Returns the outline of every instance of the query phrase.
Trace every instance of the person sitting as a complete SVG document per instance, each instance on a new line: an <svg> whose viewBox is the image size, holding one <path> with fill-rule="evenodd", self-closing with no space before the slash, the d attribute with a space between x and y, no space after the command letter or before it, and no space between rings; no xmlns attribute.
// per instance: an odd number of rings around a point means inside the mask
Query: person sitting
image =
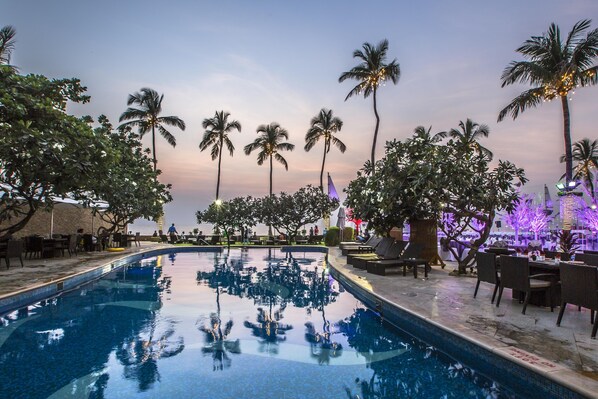
<svg viewBox="0 0 598 399"><path fill-rule="evenodd" d="M158 231L157 233L156 229L152 235L152 237L158 237Z"/></svg>

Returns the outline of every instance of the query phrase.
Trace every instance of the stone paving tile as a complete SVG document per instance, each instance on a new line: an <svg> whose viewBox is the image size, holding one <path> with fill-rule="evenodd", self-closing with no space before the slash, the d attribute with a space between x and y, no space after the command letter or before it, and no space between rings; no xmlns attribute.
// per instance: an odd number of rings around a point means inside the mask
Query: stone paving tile
<svg viewBox="0 0 598 399"><path fill-rule="evenodd" d="M386 276L373 275L346 264L346 258L341 255L340 250L332 248L328 259L336 269L372 292L396 304L457 332L478 341L484 345L497 348L511 346L541 357L564 367L582 377L589 377L598 382L598 339L591 339L590 313L586 308L578 313L577 307L569 306L560 327L556 326L558 306L553 313L547 308L529 305L525 316L521 314L522 306L516 300L512 300L510 290L505 291L499 308L490 303L493 289L493 285L481 283L477 298L472 298L477 279L469 277L452 277L447 274L455 268L457 264L448 262L447 267L433 266L428 279L424 279L423 273L418 273L418 280L412 274L402 275L402 270Z"/></svg>

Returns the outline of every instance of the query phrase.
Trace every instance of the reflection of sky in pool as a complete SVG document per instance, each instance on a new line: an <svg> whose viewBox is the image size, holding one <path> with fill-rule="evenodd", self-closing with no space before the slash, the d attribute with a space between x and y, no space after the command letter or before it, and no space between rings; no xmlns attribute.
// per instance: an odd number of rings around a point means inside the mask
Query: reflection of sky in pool
<svg viewBox="0 0 598 399"><path fill-rule="evenodd" d="M125 268L78 290L5 316L0 327L0 396L10 398L126 398L133 397L200 398L424 398L507 397L497 385L430 348L388 327L328 275L322 254L296 254L290 262L278 250L259 249L250 251L232 250L230 254L184 253L149 259Z"/></svg>

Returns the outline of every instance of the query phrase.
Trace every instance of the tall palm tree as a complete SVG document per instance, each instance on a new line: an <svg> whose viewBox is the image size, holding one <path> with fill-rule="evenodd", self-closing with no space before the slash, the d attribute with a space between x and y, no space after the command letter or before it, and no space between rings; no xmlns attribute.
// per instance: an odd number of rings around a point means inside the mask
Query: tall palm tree
<svg viewBox="0 0 598 399"><path fill-rule="evenodd" d="M388 48L388 40L384 38L376 47L367 42L363 44L363 50L354 50L353 57L362 61L350 70L341 74L339 78L339 83L349 79L360 81L346 96L345 101L354 95L362 94L366 99L371 93L373 96L373 105L376 121L373 141L371 153L371 162L374 166L376 144L380 120L377 109L377 103L376 94L379 86L389 80L397 84L400 77L400 67L396 59L387 64L386 59Z"/></svg>
<svg viewBox="0 0 598 399"><path fill-rule="evenodd" d="M280 153L280 151L290 151L294 150L294 144L282 141L288 140L289 135L287 131L275 122L268 125L261 125L256 129L259 136L251 143L244 147L244 151L246 155L250 155L255 150L259 150L257 161L258 165L262 165L269 158L270 169L269 182L269 195L272 196L273 168L273 159L275 159L280 163L288 170L288 164L286 160Z"/></svg>
<svg viewBox="0 0 598 399"><path fill-rule="evenodd" d="M10 65L10 58L13 51L15 47L15 42L16 30L12 26L8 25L0 28L0 65L4 65L8 66L13 69L17 69Z"/></svg>
<svg viewBox="0 0 598 399"><path fill-rule="evenodd" d="M578 163L575 169L574 179L580 179L584 181L587 186L589 192L593 197L595 194L595 190L593 184L593 174L598 172L598 140L591 141L587 138L585 138L573 144L572 155L572 159ZM565 162L565 154L561 158L561 162Z"/></svg>
<svg viewBox="0 0 598 399"><path fill-rule="evenodd" d="M493 156L492 152L488 149L479 144L478 140L483 137L488 137L490 131L488 126L484 124L481 125L472 121L472 120L468 118L465 123L461 120L459 124L460 130L452 128L447 134L450 137L455 139L465 148L469 147L474 149L481 155L487 157L490 161Z"/></svg>
<svg viewBox="0 0 598 399"><path fill-rule="evenodd" d="M183 120L176 116L159 116L162 111L162 103L164 96L159 94L154 90L150 88L143 88L137 93L128 96L127 105L138 104L138 108L129 107L120 115L119 122L130 120L120 125L120 127L133 126L137 126L141 138L151 130L152 136L152 153L153 157L154 171L157 169L157 164L155 140L155 132L157 129L170 145L176 147L176 138L162 125L174 126L184 131L185 129L185 124Z"/></svg>
<svg viewBox="0 0 598 399"><path fill-rule="evenodd" d="M583 20L576 23L564 42L562 43L560 29L556 24L552 23L547 33L542 36L534 36L527 40L516 51L523 55L528 61L513 61L504 70L501 77L503 87L516 83L527 83L534 87L519 95L500 111L498 118L499 123L508 113L515 120L521 112L531 107L535 107L546 101L560 97L564 121L564 140L565 144L566 182L571 181L573 172L570 125L570 114L568 100L568 95L578 86L587 86L596 84L598 80L597 76L598 66L592 65L598 55L598 29L591 30L585 37L581 36L590 26L592 20Z"/></svg>
<svg viewBox="0 0 598 399"><path fill-rule="evenodd" d="M241 132L241 124L235 120L228 123L229 112L219 111L221 112L216 111L214 117L204 119L202 123L203 128L206 129L202 140L199 146L200 150L203 151L212 145L211 152L212 161L218 158L218 171L216 193L216 200L220 199L219 193L221 170L221 159L223 147L225 144L231 156L233 155L235 149L233 144L229 138L228 133L234 130Z"/></svg>
<svg viewBox="0 0 598 399"><path fill-rule="evenodd" d="M343 154L346 150L346 145L336 137L333 135L341 130L343 123L340 118L332 116L332 110L329 110L322 108L319 113L312 119L310 124L311 126L306 134L305 139L306 143L304 147L305 151L310 151L321 138L324 140L324 149L323 158L320 176L320 188L323 192L323 176L327 152L329 152L332 144L334 144Z"/></svg>

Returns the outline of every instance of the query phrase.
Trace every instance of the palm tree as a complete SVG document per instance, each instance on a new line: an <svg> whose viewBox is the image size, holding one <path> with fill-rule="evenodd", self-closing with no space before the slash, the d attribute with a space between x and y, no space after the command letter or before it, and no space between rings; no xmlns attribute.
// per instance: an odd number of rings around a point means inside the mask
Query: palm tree
<svg viewBox="0 0 598 399"><path fill-rule="evenodd" d="M371 153L371 162L374 166L376 144L380 120L377 109L376 94L379 86L389 80L397 84L400 77L400 68L395 58L390 64L385 64L388 47L388 40L384 39L375 47L367 42L363 44L363 50L354 50L353 57L362 61L350 70L341 74L339 78L339 82L343 82L347 79L352 79L360 82L346 95L345 101L354 95L362 94L366 99L371 93L373 96L373 105L376 121L373 141Z"/></svg>
<svg viewBox="0 0 598 399"><path fill-rule="evenodd" d="M346 145L336 137L333 134L341 130L343 123L340 118L332 116L332 110L328 110L323 107L318 114L311 121L311 126L306 134L305 139L306 143L304 147L305 151L310 151L322 137L324 141L324 151L320 177L320 188L323 192L323 176L327 152L329 152L332 144L334 144L343 154L346 150Z"/></svg>
<svg viewBox="0 0 598 399"><path fill-rule="evenodd" d="M252 142L244 147L244 151L246 155L250 155L255 150L259 150L257 161L258 165L262 165L269 158L270 169L269 188L269 195L272 196L273 166L273 159L275 159L280 163L288 170L288 164L286 160L280 153L280 151L291 151L295 148L294 144L282 141L287 140L290 134L275 121L268 125L260 125L257 129L257 133L261 135Z"/></svg>
<svg viewBox="0 0 598 399"><path fill-rule="evenodd" d="M458 127L462 130L452 129L446 134L449 136L457 140L457 142L465 148L473 148L481 155L487 157L490 161L493 156L492 152L488 149L479 144L478 140L482 137L488 137L490 131L488 126L484 124L480 125L468 118L465 123L461 120Z"/></svg>
<svg viewBox="0 0 598 399"><path fill-rule="evenodd" d="M431 126L427 129L423 126L419 126L414 129L414 136L424 142L424 144L434 144L438 143L443 140L446 136L448 132L440 132L435 134L431 134Z"/></svg>
<svg viewBox="0 0 598 399"><path fill-rule="evenodd" d="M10 65L10 58L13 51L15 47L15 42L16 30L12 26L8 25L0 28L0 65L5 65L13 69L17 69Z"/></svg>
<svg viewBox="0 0 598 399"><path fill-rule="evenodd" d="M584 181L592 198L595 194L593 183L593 178L594 174L598 169L598 140L591 141L587 138L585 138L573 144L572 155L572 159L578 163L575 169L574 179L580 179ZM561 162L565 162L565 154L561 158Z"/></svg>
<svg viewBox="0 0 598 399"><path fill-rule="evenodd" d="M155 143L155 130L158 130L170 145L176 147L176 139L163 125L175 126L184 131L185 129L185 124L183 120L176 116L159 116L162 111L162 103L164 95L160 95L154 90L150 88L142 88L139 93L129 95L127 105L138 104L140 108L135 108L129 107L120 115L119 122L130 120L120 125L120 129L129 126L137 126L141 138L151 130L152 136L152 153L153 157L154 171L157 169L157 163Z"/></svg>
<svg viewBox="0 0 598 399"><path fill-rule="evenodd" d="M211 152L212 161L218 158L218 171L216 193L216 200L220 199L219 193L221 169L221 159L223 147L225 144L231 156L233 155L235 147L229 138L228 133L236 129L237 131L241 132L241 124L235 120L228 123L228 119L230 113L222 111L216 111L213 118L207 118L203 120L202 125L206 130L199 146L200 150L203 151L212 145Z"/></svg>
<svg viewBox="0 0 598 399"><path fill-rule="evenodd" d="M583 20L576 23L563 44L561 38L560 29L556 24L552 23L547 33L542 36L534 36L527 40L516 51L522 54L529 61L513 61L504 70L501 77L503 87L516 83L527 83L534 86L518 96L500 112L498 118L499 123L508 113L515 120L521 112L531 107L535 107L546 101L560 97L564 121L564 138L565 144L566 182L571 181L573 172L570 125L570 114L568 100L568 95L578 86L589 86L597 83L598 66L592 65L598 55L598 29L591 30L584 39L582 35L590 26L592 20Z"/></svg>

